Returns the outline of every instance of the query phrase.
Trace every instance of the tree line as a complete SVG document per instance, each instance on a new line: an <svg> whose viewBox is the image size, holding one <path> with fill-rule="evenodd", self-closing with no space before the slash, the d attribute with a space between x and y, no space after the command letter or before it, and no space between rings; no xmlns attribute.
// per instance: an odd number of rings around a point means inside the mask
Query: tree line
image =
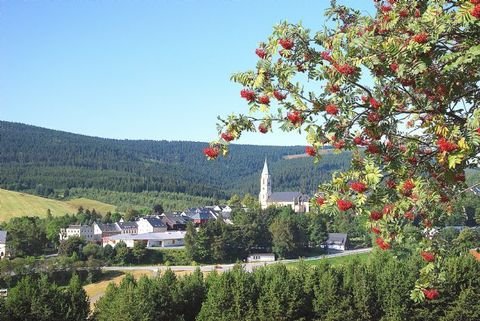
<svg viewBox="0 0 480 321"><path fill-rule="evenodd" d="M287 155L304 153L304 146L288 147L237 145L233 148L237 151L223 161L213 164L201 157L201 151L207 144L198 142L143 141L105 139L74 134L15 123L0 121L0 148L2 152L0 156L0 187L12 190L20 190L33 192L43 196L54 196L55 191L76 188L88 189L92 188L124 192L162 191L225 199L233 193L257 193L259 186L259 175L266 157L274 178L274 188L278 190L298 190L304 192L314 191L318 182L328 179L333 170L345 169L350 159L350 154L327 155L321 165L315 166L310 159L304 158L289 160L282 159Z"/></svg>

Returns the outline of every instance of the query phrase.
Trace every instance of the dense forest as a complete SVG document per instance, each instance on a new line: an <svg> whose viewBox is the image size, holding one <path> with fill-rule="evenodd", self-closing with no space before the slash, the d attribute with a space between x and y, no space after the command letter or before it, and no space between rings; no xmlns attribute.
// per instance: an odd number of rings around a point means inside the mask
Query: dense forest
<svg viewBox="0 0 480 321"><path fill-rule="evenodd" d="M426 292L427 300L417 304L408 296L418 276L418 270L427 264L417 255L400 260L390 253L374 251L366 262L353 260L341 265L331 265L326 261L315 267L302 263L295 267L288 267L281 264L257 269L252 273L246 272L238 265L231 271L204 276L199 270L190 275L179 277L169 270L160 276L150 278L144 277L137 280L132 276L126 276L119 285L110 282L105 294L96 304L93 312L88 319L92 321L129 320L207 321L224 320L249 320L253 321L274 320L343 320L372 321L376 320L477 321L480 317L480 266L470 254L445 258L445 280L435 291L435 299L427 299L431 292ZM89 313L88 299L78 276L74 275L68 285L60 287L45 275L38 278L28 276L11 288L6 298L0 297L0 320L30 320L34 321L61 320L86 320Z"/></svg>
<svg viewBox="0 0 480 321"><path fill-rule="evenodd" d="M350 154L327 154L319 165L314 165L311 158L283 159L286 155L304 154L304 146L281 147L274 146L233 145L230 154L227 158L212 162L207 161L201 151L208 144L197 142L131 140L119 140L85 136L16 123L0 121L0 187L12 190L33 191L46 196L54 190L61 190L73 188L93 188L125 192L163 191L225 199L234 193L259 193L259 175L263 166L264 158L268 159L270 172L273 176L273 190L297 190L308 193L316 190L318 183L329 178L333 171L344 169L349 166Z"/></svg>

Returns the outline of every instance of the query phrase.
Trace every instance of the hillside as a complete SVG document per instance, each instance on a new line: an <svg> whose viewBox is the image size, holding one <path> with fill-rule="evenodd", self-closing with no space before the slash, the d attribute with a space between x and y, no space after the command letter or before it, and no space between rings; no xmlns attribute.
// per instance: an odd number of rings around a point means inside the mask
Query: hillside
<svg viewBox="0 0 480 321"><path fill-rule="evenodd" d="M67 213L75 214L81 205L84 209L95 209L95 210L100 213L112 212L116 210L115 206L85 198L74 199L66 202L44 198L19 192L8 191L0 188L0 222L6 221L13 217L28 215L43 217L47 215L47 210L50 209L52 215L63 215Z"/></svg>
<svg viewBox="0 0 480 321"><path fill-rule="evenodd" d="M304 146L283 147L271 146L233 145L228 157L214 162L207 161L201 151L208 144L199 142L124 140L107 139L86 136L15 123L0 121L0 187L16 191L28 190L40 195L48 195L53 189L92 188L124 192L163 191L224 199L235 193L258 193L259 185L259 175L266 157L273 177L273 190L297 190L308 192L315 190L318 183L329 178L333 170L343 169L349 166L350 153L326 154L320 164L314 165L311 158L296 157L288 160L288 155L304 154Z"/></svg>

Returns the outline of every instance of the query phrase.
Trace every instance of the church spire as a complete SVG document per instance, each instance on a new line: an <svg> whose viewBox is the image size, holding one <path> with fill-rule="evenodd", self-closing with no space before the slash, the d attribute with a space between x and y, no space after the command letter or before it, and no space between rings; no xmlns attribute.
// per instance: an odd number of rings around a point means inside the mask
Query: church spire
<svg viewBox="0 0 480 321"><path fill-rule="evenodd" d="M269 175L267 161L266 157L265 159L264 166L262 171L262 175Z"/></svg>
<svg viewBox="0 0 480 321"><path fill-rule="evenodd" d="M268 201L272 193L271 184L271 178L268 170L267 159L265 158L264 166L262 172L260 180L260 185L259 202L261 205L262 209L266 209L268 205Z"/></svg>

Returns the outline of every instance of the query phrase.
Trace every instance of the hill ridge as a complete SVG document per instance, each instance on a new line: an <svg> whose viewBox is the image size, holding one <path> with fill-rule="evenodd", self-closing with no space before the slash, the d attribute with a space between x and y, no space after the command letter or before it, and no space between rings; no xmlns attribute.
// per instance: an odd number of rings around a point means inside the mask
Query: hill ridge
<svg viewBox="0 0 480 321"><path fill-rule="evenodd" d="M200 196L224 199L233 194L258 193L260 172L263 165L263 160L267 157L272 174L275 190L297 190L308 193L314 191L319 182L326 180L334 170L342 170L349 166L350 154L326 155L319 166L314 166L311 158L282 159L284 156L304 154L304 146L265 146L233 144L227 157L214 162L206 160L201 151L208 143L185 141L122 140L89 136L44 128L25 124L0 121L0 187L12 190L35 190L36 194L43 195L41 189L45 189L94 188L126 192L157 191L177 192ZM40 184L40 190L36 191Z"/></svg>

